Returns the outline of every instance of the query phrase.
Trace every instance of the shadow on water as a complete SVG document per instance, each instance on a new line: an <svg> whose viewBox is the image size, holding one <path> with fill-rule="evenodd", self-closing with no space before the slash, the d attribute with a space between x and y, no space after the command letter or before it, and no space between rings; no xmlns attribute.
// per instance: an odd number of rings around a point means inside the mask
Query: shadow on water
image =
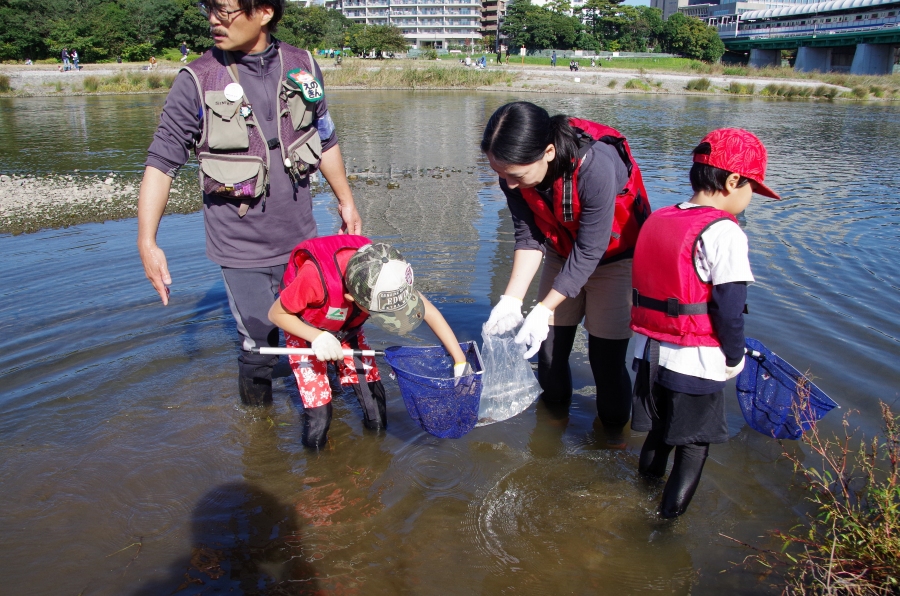
<svg viewBox="0 0 900 596"><path fill-rule="evenodd" d="M192 513L190 550L172 563L166 578L150 583L135 591L135 595L156 596L167 594L205 594L238 590L244 594L277 595L317 593L319 588L314 565L304 557L299 517L294 507L281 502L271 493L249 482L233 482L216 487L202 497Z"/></svg>

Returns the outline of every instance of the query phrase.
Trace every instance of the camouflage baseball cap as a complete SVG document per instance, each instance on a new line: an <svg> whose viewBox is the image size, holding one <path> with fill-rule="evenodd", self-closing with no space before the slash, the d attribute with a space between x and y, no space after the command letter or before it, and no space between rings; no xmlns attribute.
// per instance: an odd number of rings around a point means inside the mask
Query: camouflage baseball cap
<svg viewBox="0 0 900 596"><path fill-rule="evenodd" d="M414 288L413 268L405 261L399 251L385 243L375 243L364 246L349 259L344 276L345 284L357 304L369 313L371 320L386 331L403 335L416 328L424 319L424 303L420 295Z"/></svg>

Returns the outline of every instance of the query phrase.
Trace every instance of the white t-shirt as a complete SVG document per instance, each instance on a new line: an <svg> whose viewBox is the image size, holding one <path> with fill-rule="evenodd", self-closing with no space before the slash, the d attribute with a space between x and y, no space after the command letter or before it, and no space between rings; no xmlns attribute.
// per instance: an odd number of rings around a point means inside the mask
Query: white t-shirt
<svg viewBox="0 0 900 596"><path fill-rule="evenodd" d="M738 225L729 219L717 222L710 226L701 234L697 252L694 259L695 266L702 280L716 285L738 282L752 283L754 279L751 271L748 254L748 238ZM681 346L667 342L660 342L659 365L671 371L714 381L726 381L726 356L719 347L701 346ZM643 358L647 337L639 333L635 333L634 358ZM699 206L691 203L681 203L679 208L694 208Z"/></svg>

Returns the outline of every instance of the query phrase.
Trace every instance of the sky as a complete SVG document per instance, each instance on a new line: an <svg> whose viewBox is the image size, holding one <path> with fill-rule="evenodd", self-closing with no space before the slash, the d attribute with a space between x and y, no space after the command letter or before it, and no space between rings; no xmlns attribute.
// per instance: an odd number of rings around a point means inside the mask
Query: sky
<svg viewBox="0 0 900 596"><path fill-rule="evenodd" d="M647 6L651 5L649 0L626 0L622 3L626 5L638 6L642 5Z"/></svg>

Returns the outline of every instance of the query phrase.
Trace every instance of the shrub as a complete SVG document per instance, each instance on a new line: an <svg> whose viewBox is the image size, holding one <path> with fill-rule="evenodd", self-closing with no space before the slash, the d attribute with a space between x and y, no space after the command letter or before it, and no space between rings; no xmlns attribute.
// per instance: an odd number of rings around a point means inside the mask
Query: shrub
<svg viewBox="0 0 900 596"><path fill-rule="evenodd" d="M616 87L617 85L617 80L613 79L612 81L611 79L607 85L607 87L611 89Z"/></svg>
<svg viewBox="0 0 900 596"><path fill-rule="evenodd" d="M438 60L438 55L437 50L433 48L429 48L422 52L423 59L428 60Z"/></svg>
<svg viewBox="0 0 900 596"><path fill-rule="evenodd" d="M710 90L711 82L708 78L704 77L699 79L693 79L689 80L685 88L692 91L699 91L704 92Z"/></svg>
<svg viewBox="0 0 900 596"><path fill-rule="evenodd" d="M814 425L801 439L812 453L804 458L783 450L783 455L793 464L795 473L802 480L807 492L806 500L814 507L805 524L784 532L776 531L772 534L783 542L783 548L778 552L759 548L749 559L781 574L785 584L783 594L812 594L885 595L900 592L900 418L882 401L883 438L875 437L870 441L860 440L857 449L847 415L843 421L843 436L824 437Z"/></svg>
<svg viewBox="0 0 900 596"><path fill-rule="evenodd" d="M11 91L10 78L9 76L4 74L0 74L0 92L6 93Z"/></svg>
<svg viewBox="0 0 900 596"><path fill-rule="evenodd" d="M744 84L733 81L726 90L728 93L744 95L750 95L754 94L755 90L755 84L750 83L748 84Z"/></svg>
<svg viewBox="0 0 900 596"><path fill-rule="evenodd" d="M146 82L148 89L159 89L162 85L162 77L156 73L152 73L146 76Z"/></svg>
<svg viewBox="0 0 900 596"><path fill-rule="evenodd" d="M142 87L145 80L145 76L141 72L135 71L129 71L126 76L128 84L135 87Z"/></svg>
<svg viewBox="0 0 900 596"><path fill-rule="evenodd" d="M122 52L123 60L131 62L139 62L148 60L154 51L152 45L148 43L139 44L125 47Z"/></svg>
<svg viewBox="0 0 900 596"><path fill-rule="evenodd" d="M852 95L857 98L863 99L868 97L869 92L865 87L857 86L852 89Z"/></svg>
<svg viewBox="0 0 900 596"><path fill-rule="evenodd" d="M872 95L877 98L883 98L885 94L885 90L881 87L876 85L871 85L869 90Z"/></svg>
<svg viewBox="0 0 900 596"><path fill-rule="evenodd" d="M731 76L744 76L748 75L748 68L742 67L728 66L730 67L724 67L723 74Z"/></svg>
<svg viewBox="0 0 900 596"><path fill-rule="evenodd" d="M640 79L629 79L625 85L625 89L636 89L644 91L650 91L650 86L646 83Z"/></svg>
<svg viewBox="0 0 900 596"><path fill-rule="evenodd" d="M93 93L93 92L97 92L100 84L99 78L95 76L86 76L83 82L83 86L85 91Z"/></svg>
<svg viewBox="0 0 900 596"><path fill-rule="evenodd" d="M63 83L60 81L56 81L54 85L56 92L62 93L63 89Z"/></svg>

